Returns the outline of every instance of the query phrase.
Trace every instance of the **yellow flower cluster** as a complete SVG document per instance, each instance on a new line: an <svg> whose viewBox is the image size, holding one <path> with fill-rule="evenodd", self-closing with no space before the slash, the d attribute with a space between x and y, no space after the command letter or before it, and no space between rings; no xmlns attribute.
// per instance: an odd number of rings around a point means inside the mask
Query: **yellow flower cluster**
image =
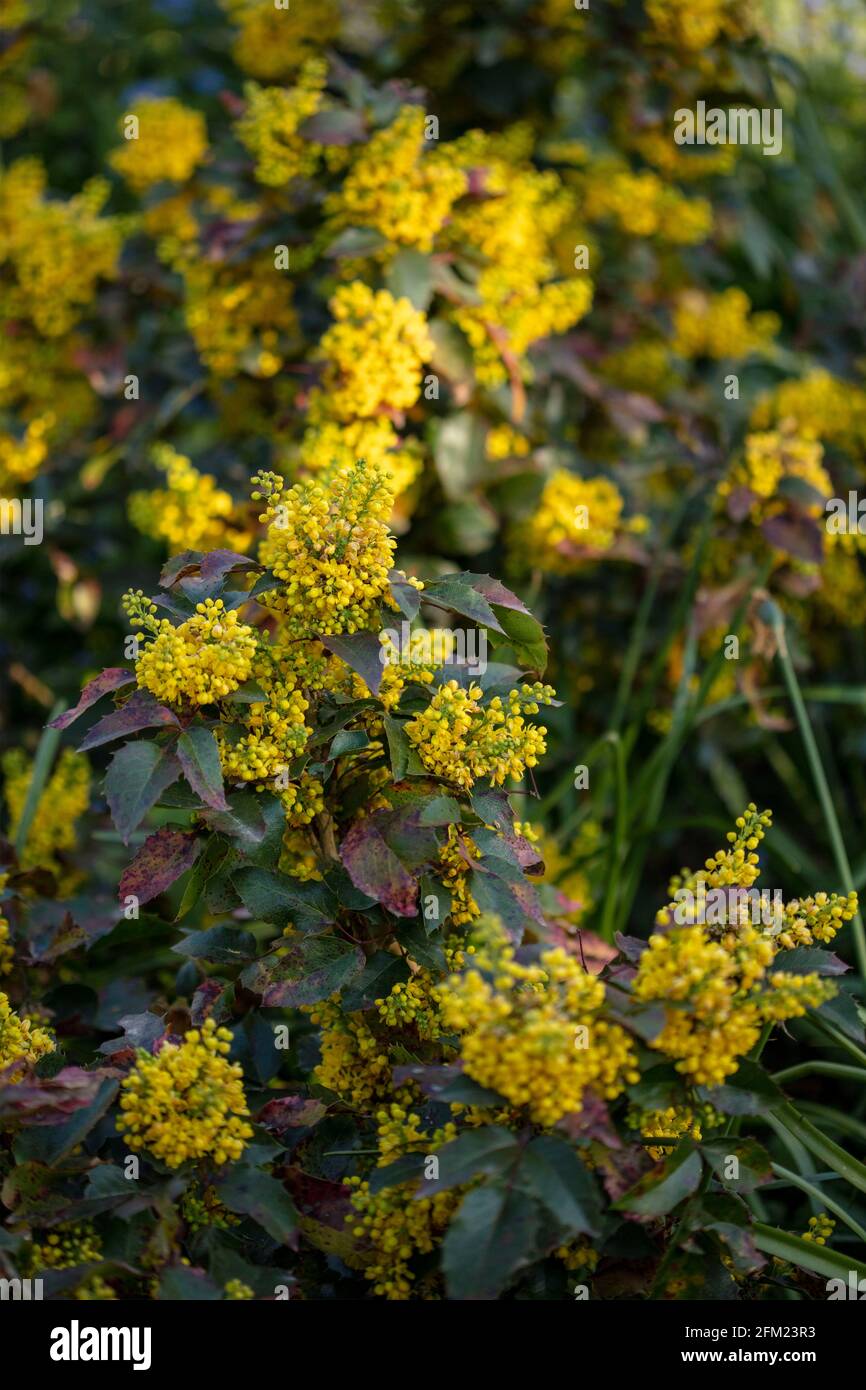
<svg viewBox="0 0 866 1390"><path fill-rule="evenodd" d="M694 1084L716 1086L737 1070L742 1057L748 1053L760 1036L762 1022L800 1016L835 995L835 985L814 974L799 976L779 971L764 979L775 950L770 940L753 926L741 926L728 944L712 940L704 926L694 925L654 934L641 958L633 988L634 997L644 1002L656 1002L665 1005L665 1026L649 1046L666 1054Z"/></svg>
<svg viewBox="0 0 866 1390"><path fill-rule="evenodd" d="M451 158L450 149L425 151L425 112L419 106L404 106L389 127L376 133L362 148L340 190L326 199L325 210L336 227L368 227L376 230L391 243L413 247L423 252L431 252L435 238L448 217L455 202L467 189L467 175Z"/></svg>
<svg viewBox="0 0 866 1390"><path fill-rule="evenodd" d="M287 88L273 86L263 87L254 82L245 86L246 110L237 125L237 134L256 160L255 176L262 184L279 187L298 177L310 177L316 172L323 147L299 135L299 127L319 109L326 76L326 64L317 59L305 63L294 86Z"/></svg>
<svg viewBox="0 0 866 1390"><path fill-rule="evenodd" d="M48 435L55 422L55 415L51 411L30 421L20 438L5 432L0 433L0 494L5 497L14 495L39 472L48 455Z"/></svg>
<svg viewBox="0 0 866 1390"><path fill-rule="evenodd" d="M29 1252L29 1267L35 1272L47 1269L65 1269L100 1260L102 1256L101 1240L91 1222L72 1223L62 1224L46 1234L42 1240L32 1242Z"/></svg>
<svg viewBox="0 0 866 1390"><path fill-rule="evenodd" d="M235 1278L228 1281L224 1287L224 1296L226 1300L233 1301L254 1299L255 1295L253 1289L248 1285L239 1279Z"/></svg>
<svg viewBox="0 0 866 1390"><path fill-rule="evenodd" d="M183 549L206 550L224 548L239 552L245 551L251 540L251 531L233 524L235 505L230 494L219 487L214 477L195 468L189 459L166 444L158 444L151 450L155 466L166 474L166 488L145 492L135 492L129 497L128 509L130 520L142 533L165 543L173 555Z"/></svg>
<svg viewBox="0 0 866 1390"><path fill-rule="evenodd" d="M285 631L288 636L299 637L356 632L372 626L380 603L389 601L389 572L392 568L395 543L386 524L394 498L383 470L360 460L354 465L284 490L284 480L271 472L255 476L253 498L267 503L261 518L268 528L260 548L260 559L281 582L279 587L261 596L261 602L286 614Z"/></svg>
<svg viewBox="0 0 866 1390"><path fill-rule="evenodd" d="M451 896L450 919L457 926L471 921L479 916L479 908L469 889L469 876L472 870L472 861L480 857L480 853L471 837L456 826L450 824L447 829L447 838L439 853L439 870L443 884Z"/></svg>
<svg viewBox="0 0 866 1390"><path fill-rule="evenodd" d="M468 790L481 778L489 778L493 786L501 785L509 778L520 779L546 750L546 728L527 723L525 716L537 713L540 705L553 700L553 689L538 682L510 691L505 701L499 695L482 705L482 689L474 684L465 689L452 679L437 689L428 706L406 724L405 730L428 771L461 789Z"/></svg>
<svg viewBox="0 0 866 1390"><path fill-rule="evenodd" d="M122 239L122 225L119 219L99 216L110 191L105 179L91 179L79 194L65 202L45 199L45 171L37 159L29 157L14 162L0 178L0 263L6 263L11 273L0 287L0 318L29 321L45 338L67 334L93 302L100 280L115 277Z"/></svg>
<svg viewBox="0 0 866 1390"><path fill-rule="evenodd" d="M793 949L797 947L809 947L816 943L827 944L832 940L845 923L853 919L858 909L858 896L855 891L843 896L833 893L821 892L803 899L794 899L784 904L784 919L775 939L780 949Z"/></svg>
<svg viewBox="0 0 866 1390"><path fill-rule="evenodd" d="M362 418L349 423L326 421L306 429L298 451L297 464L302 471L317 474L333 469L351 467L357 459L362 458L385 473L395 497L405 492L419 476L423 467L423 456L420 444L411 440L402 442L388 417L380 416L371 419Z"/></svg>
<svg viewBox="0 0 866 1390"><path fill-rule="evenodd" d="M295 685L294 676L288 675L285 680L274 680L267 683L268 702L248 705L244 723L249 732L232 744L220 738L220 751L224 775L228 778L258 783L257 790L264 790L264 782L286 773L289 764L302 752L311 731L304 723L304 716L309 707L309 702Z"/></svg>
<svg viewBox="0 0 866 1390"><path fill-rule="evenodd" d="M57 854L74 849L76 844L75 823L88 809L90 792L90 768L87 756L67 748L62 750L55 767L40 797L21 857L21 868L43 867L60 877L61 888L71 879L63 875ZM14 839L32 781L32 769L23 750L15 747L3 753L2 766L5 779L4 794L9 814L9 832Z"/></svg>
<svg viewBox="0 0 866 1390"><path fill-rule="evenodd" d="M430 1253L441 1241L462 1195L461 1188L438 1192L430 1197L416 1196L413 1184L401 1184L376 1193L370 1192L370 1182L351 1176L347 1182L354 1190L350 1201L355 1212L347 1218L354 1237L371 1245L375 1256L365 1269L365 1277L373 1282L373 1293L393 1301L403 1301L411 1296L414 1277L407 1264L414 1255ZM418 1152L428 1155L456 1136L456 1127L450 1123L430 1133L422 1131L420 1115L410 1112L407 1105L394 1102L377 1114L379 1155L378 1166L384 1166L403 1154Z"/></svg>
<svg viewBox="0 0 866 1390"><path fill-rule="evenodd" d="M749 12L742 0L646 0L645 10L652 27L648 36L653 42L698 54L721 37L740 38L749 32Z"/></svg>
<svg viewBox="0 0 866 1390"><path fill-rule="evenodd" d="M472 346L476 376L483 385L499 386L516 373L526 378L531 370L523 356L530 345L548 334L566 332L589 311L593 286L587 272L573 273L573 248L558 244L575 215L575 198L552 169L541 173L528 162L534 136L527 126L515 126L496 136L474 129L447 146L447 159L466 172L483 196L463 200L453 208L443 239L446 248L460 253L472 246L484 262L467 304L456 306L451 315ZM556 270L568 267L568 279L555 281Z"/></svg>
<svg viewBox="0 0 866 1390"><path fill-rule="evenodd" d="M140 1049L136 1066L123 1082L117 1126L132 1150L144 1149L173 1169L187 1160L213 1159L218 1165L237 1160L254 1131L244 1118L249 1113L244 1094L241 1065L225 1060L231 1044L231 1033L207 1018L201 1028L188 1031L179 1047L166 1043L155 1057Z"/></svg>
<svg viewBox="0 0 866 1390"><path fill-rule="evenodd" d="M587 1087L610 1100L639 1079L636 1054L625 1030L600 1016L606 995L602 981L586 972L579 962L559 948L542 952L539 966L519 965L501 927L482 919L487 934L486 949L476 955L479 966L451 976L439 990L444 1023L461 1033L461 1055L465 1071L481 1084L497 1090L514 1105L527 1106L531 1119L544 1126L554 1125L564 1114L581 1111Z"/></svg>
<svg viewBox="0 0 866 1390"><path fill-rule="evenodd" d="M724 498L738 487L746 487L757 496L751 508L752 520L758 522L768 513L766 502L776 497L780 483L786 478L798 478L819 493L821 499L832 495L832 482L823 464L823 447L812 434L798 432L792 421L784 421L778 430L751 433L746 436L742 461L735 465L719 488L719 495ZM822 500L817 500L808 510L817 517L823 513Z"/></svg>
<svg viewBox="0 0 866 1390"><path fill-rule="evenodd" d="M396 983L385 998L377 999L375 1005L382 1021L392 1028L416 1030L419 1037L424 1040L435 1040L442 1032L439 1006L434 983L428 971L420 971L408 981Z"/></svg>
<svg viewBox="0 0 866 1390"><path fill-rule="evenodd" d="M233 49L234 59L242 70L262 80L279 81L292 75L316 50L326 46L335 39L339 29L340 11L337 0L317 0L316 5L294 4L277 7L273 0L219 0L232 22L240 28Z"/></svg>
<svg viewBox="0 0 866 1390"><path fill-rule="evenodd" d="M424 316L404 297L396 299L385 289L375 291L359 279L337 289L329 306L335 321L322 337L316 353L324 362L320 389L310 400L311 417L315 423L330 419L346 422L376 416L384 410L403 411L414 405L420 393L422 364L432 356L433 348Z"/></svg>
<svg viewBox="0 0 866 1390"><path fill-rule="evenodd" d="M10 924L0 905L0 976L11 973L14 960L14 948L11 941L10 932ZM0 873L0 897L6 888L8 873Z"/></svg>
<svg viewBox="0 0 866 1390"><path fill-rule="evenodd" d="M6 994L0 991L0 1071L16 1063L25 1062L32 1065L42 1057L56 1050L55 1040L47 1029L34 1025L30 1019L21 1017L15 1013ZM20 1071L8 1078L14 1083L24 1079Z"/></svg>
<svg viewBox="0 0 866 1390"><path fill-rule="evenodd" d="M224 1230L240 1224L240 1218L228 1210L219 1199L212 1185L204 1185L198 1191L195 1187L187 1188L181 1199L180 1208L184 1221L193 1233L210 1227Z"/></svg>
<svg viewBox="0 0 866 1390"><path fill-rule="evenodd" d="M315 1069L316 1081L356 1107L364 1108L373 1100L384 1097L389 1091L391 1079L391 1064L382 1044L371 1030L363 1013L344 1014L335 1000L329 1000L317 1005L309 1011L311 1021L321 1029L321 1047L322 1059Z"/></svg>
<svg viewBox="0 0 866 1390"><path fill-rule="evenodd" d="M765 430L775 422L789 419L795 422L800 431L807 432L829 443L835 443L853 452L862 449L866 440L866 392L863 388L842 380L823 370L815 370L799 380L786 381L758 401L751 418L752 427Z"/></svg>
<svg viewBox="0 0 866 1390"><path fill-rule="evenodd" d="M292 286L284 273L276 269L272 252L263 252L253 259L238 264L196 259L185 262L182 268L186 289L185 312L186 323L204 363L219 378L231 377L240 370L265 380L273 377L282 367L281 335L294 340L297 334L297 320L292 304Z"/></svg>
<svg viewBox="0 0 866 1390"><path fill-rule="evenodd" d="M807 1231L802 1234L802 1239L814 1242L819 1245L825 1245L832 1236L837 1222L825 1212L809 1218Z"/></svg>
<svg viewBox="0 0 866 1390"><path fill-rule="evenodd" d="M639 517L625 523L622 518L623 498L615 483L603 477L584 479L564 469L557 469L545 482L536 510L514 535L513 542L516 554L524 565L538 568L549 573L570 574L612 547L620 535L642 530L646 522Z"/></svg>
<svg viewBox="0 0 866 1390"><path fill-rule="evenodd" d="M255 630L241 623L236 610L226 610L222 599L207 599L196 605L196 614L175 628L168 619L154 620L154 634L137 661L135 669L138 686L170 704L209 704L230 694L250 677L257 647ZM141 621L133 615L128 595L125 605L133 623L139 625Z"/></svg>
<svg viewBox="0 0 866 1390"><path fill-rule="evenodd" d="M705 240L713 226L711 204L703 199L689 199L651 169L635 173L622 161L602 159L594 163L585 175L582 211L590 222L612 220L630 236L655 237L675 245L689 245Z"/></svg>
<svg viewBox="0 0 866 1390"><path fill-rule="evenodd" d="M138 194L162 182L184 183L202 162L207 150L207 132L204 116L171 97L146 97L123 119L123 133L126 137L122 146L110 154L109 162Z"/></svg>
<svg viewBox="0 0 866 1390"><path fill-rule="evenodd" d="M751 314L751 301L740 287L731 287L717 294L708 294L696 289L684 290L678 297L673 310L673 351L683 358L711 357L717 359L739 359L765 347L779 331L779 317L773 312Z"/></svg>
<svg viewBox="0 0 866 1390"><path fill-rule="evenodd" d="M709 1104L699 1105L676 1104L661 1108L654 1108L645 1110L635 1109L629 1111L628 1122L639 1130L643 1138L674 1139L686 1135L699 1141L705 1132L720 1125L724 1119ZM646 1150L653 1159L662 1160L671 1152L667 1146L649 1145Z"/></svg>

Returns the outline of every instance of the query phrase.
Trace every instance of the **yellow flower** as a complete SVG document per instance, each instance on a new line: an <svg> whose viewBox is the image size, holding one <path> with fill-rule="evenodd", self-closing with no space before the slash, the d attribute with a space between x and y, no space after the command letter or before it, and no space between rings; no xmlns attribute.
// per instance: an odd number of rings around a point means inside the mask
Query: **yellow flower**
<svg viewBox="0 0 866 1390"><path fill-rule="evenodd" d="M88 808L90 789L90 768L87 756L67 748L62 751L55 768L40 797L21 858L21 867L27 869L41 866L60 876L62 868L57 854L76 848L75 824ZM32 770L22 749L14 748L3 754L2 764L5 780L4 794L10 816L10 835L15 836L30 787Z"/></svg>
<svg viewBox="0 0 866 1390"><path fill-rule="evenodd" d="M155 633L136 663L136 679L140 688L147 689L159 699L174 704L188 702L194 705L209 704L233 692L250 677L257 646L255 630L241 623L235 610L226 610L222 599L208 599L196 605L196 614L175 628L166 618L155 622Z"/></svg>
<svg viewBox="0 0 866 1390"><path fill-rule="evenodd" d="M643 518L635 518L629 522L622 521L623 497L614 483L603 477L584 479L564 469L557 469L546 481L535 512L512 534L515 551L522 564L531 565L549 573L571 574L612 547L619 536L643 528Z"/></svg>
<svg viewBox="0 0 866 1390"><path fill-rule="evenodd" d="M144 1149L172 1169L189 1159L212 1158L217 1165L237 1160L254 1131L244 1118L248 1113L240 1064L227 1062L224 1054L230 1050L231 1034L208 1018L199 1030L188 1030L181 1045L166 1044L155 1057L140 1049L136 1066L123 1082L117 1124L131 1150Z"/></svg>
<svg viewBox="0 0 866 1390"><path fill-rule="evenodd" d="M136 117L138 124L136 133L126 138L123 145L110 154L109 161L138 194L145 192L154 185L163 182L184 183L202 162L207 150L207 132L204 116L170 97L146 97L123 118L124 134L129 116Z"/></svg>
<svg viewBox="0 0 866 1390"><path fill-rule="evenodd" d="M34 1025L30 1019L22 1018L13 1011L8 996L0 991L0 1072L14 1063L34 1064L42 1057L56 1050L55 1040L47 1029ZM7 1079L14 1084L24 1079L20 1070Z"/></svg>
<svg viewBox="0 0 866 1390"><path fill-rule="evenodd" d="M624 1029L600 1016L605 998L604 984L560 948L542 952L539 966L520 966L500 924L481 918L485 941L472 968L449 978L439 990L444 1024L461 1032L461 1055L465 1071L481 1084L497 1090L514 1105L525 1106L535 1123L550 1126L565 1114L582 1110L587 1088L610 1100L639 1078L636 1053Z"/></svg>
<svg viewBox="0 0 866 1390"><path fill-rule="evenodd" d="M773 312L751 314L751 306L748 296L739 287L732 287L712 296L699 290L686 290L679 297L673 310L673 351L682 357L741 358L767 345L779 330L779 317Z"/></svg>
<svg viewBox="0 0 866 1390"><path fill-rule="evenodd" d="M355 632L372 626L380 604L387 600L395 543L386 525L394 499L382 467L369 466L363 461L285 490L283 478L267 472L256 476L253 497L266 503L261 519L269 528L260 548L260 561L279 578L280 587L261 595L260 602L285 613L285 635L298 637Z"/></svg>
<svg viewBox="0 0 866 1390"><path fill-rule="evenodd" d="M241 69L262 80L279 81L290 76L319 48L325 47L335 39L339 30L340 14L336 0L319 0L313 5L295 3L277 8L273 0L219 0L233 23L239 26L240 31L233 47L233 57Z"/></svg>
<svg viewBox="0 0 866 1390"><path fill-rule="evenodd" d="M546 728L527 723L525 716L537 713L541 704L550 703L553 697L553 688L537 683L511 690L504 701L498 695L482 706L482 689L476 685L463 688L453 679L439 686L427 707L405 725L406 732L428 771L461 789L469 790L479 778L489 778L493 785L501 785L509 778L520 779L546 750Z"/></svg>
<svg viewBox="0 0 866 1390"><path fill-rule="evenodd" d="M251 541L251 531L232 525L236 507L230 494L218 486L215 477L196 469L189 459L166 444L157 444L151 452L157 467L166 474L166 488L147 492L135 492L130 496L128 507L130 519L140 531L166 544L172 554L184 549L205 551L220 548L243 552Z"/></svg>
<svg viewBox="0 0 866 1390"><path fill-rule="evenodd" d="M237 125L238 136L256 159L256 177L261 183L271 186L281 186L298 177L308 177L316 172L323 147L298 135L299 127L318 110L326 76L326 63L317 59L305 63L293 88L262 87L252 81L245 86L247 108Z"/></svg>
<svg viewBox="0 0 866 1390"><path fill-rule="evenodd" d="M403 411L415 404L420 393L422 364L432 356L433 348L424 316L404 297L396 299L386 290L374 291L360 280L338 288L329 305L335 321L322 338L316 354L325 361L320 390L313 395L310 410L315 423L327 418L345 421L376 416L384 409Z"/></svg>

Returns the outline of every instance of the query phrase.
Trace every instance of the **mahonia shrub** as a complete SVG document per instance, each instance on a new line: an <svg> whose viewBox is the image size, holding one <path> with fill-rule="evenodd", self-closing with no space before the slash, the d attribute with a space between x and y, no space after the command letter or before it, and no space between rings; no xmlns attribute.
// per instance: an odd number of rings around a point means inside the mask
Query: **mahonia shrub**
<svg viewBox="0 0 866 1390"><path fill-rule="evenodd" d="M381 465L357 459L290 486L266 472L253 479L253 498L261 507L258 553L182 551L165 565L156 597L127 593L129 665L106 668L52 724L60 732L112 696L75 751L67 748L32 817L20 860L9 855L3 962L11 993L0 995L0 1051L10 1259L23 1276L39 1273L56 1296L104 1299L188 1297L195 1286L223 1299L316 1297L336 1276L348 1297L492 1299L544 1282L549 1297L570 1297L574 1279L606 1299L638 1287L646 1297L766 1297L781 1277L795 1294L828 1267L832 1221L821 1215L799 1235L757 1221L743 1196L773 1176L770 1154L743 1125L767 1108L791 1135L809 1128L759 1061L776 1025L811 1017L841 1020L840 960L825 948L858 912L855 892L768 903L755 888L771 814L750 804L704 867L675 875L646 940L620 934L614 947L576 926L573 899L544 875L543 834L516 813L547 753L541 710L558 706L544 675L546 634L518 597L495 578L465 571L423 581L394 567L390 477ZM143 1012L89 1012L83 1031L104 1035L101 1063L75 1061L81 1035L32 1010L34 975L59 954L85 948L109 981L112 960L151 940L157 921L164 932L152 964L166 994ZM70 846L86 755L112 746L103 791L120 839L137 847L119 879L119 905L100 922L96 902L55 883L65 917L46 920L38 881ZM55 1194L49 1219L24 1182L34 1162ZM12 760L10 803L19 821L27 770ZM471 661L468 631L491 642L491 660Z"/></svg>

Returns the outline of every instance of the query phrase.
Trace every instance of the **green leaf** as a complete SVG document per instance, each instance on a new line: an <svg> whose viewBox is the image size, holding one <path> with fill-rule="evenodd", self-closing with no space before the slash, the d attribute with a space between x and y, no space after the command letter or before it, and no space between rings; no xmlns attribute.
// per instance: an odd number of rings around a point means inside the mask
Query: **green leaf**
<svg viewBox="0 0 866 1390"><path fill-rule="evenodd" d="M515 1178L517 1184L547 1210L557 1225L563 1243L580 1234L598 1235L600 1228L601 1213L599 1193L592 1176L570 1145L552 1135L541 1135L532 1140L524 1153Z"/></svg>
<svg viewBox="0 0 866 1390"><path fill-rule="evenodd" d="M342 988L360 972L364 965L364 954L357 945L329 934L307 936L290 944L281 958L264 958L243 972L240 979L245 988L262 995L262 1006L272 1008L293 1007L297 1008L319 1002Z"/></svg>
<svg viewBox="0 0 866 1390"><path fill-rule="evenodd" d="M469 1182L479 1176L493 1177L504 1172L520 1155L520 1148L514 1135L506 1129L498 1126L483 1126L466 1132L438 1149L439 1178L425 1183L415 1197L425 1197Z"/></svg>
<svg viewBox="0 0 866 1390"><path fill-rule="evenodd" d="M252 933L234 926L221 925L188 934L171 948L174 952L194 959L203 959L217 963L242 963L256 956L257 948L256 939Z"/></svg>
<svg viewBox="0 0 866 1390"><path fill-rule="evenodd" d="M390 952L381 950L375 952L367 961L361 974L354 982L352 988L345 993L341 1002L345 1012L353 1012L370 1006L378 999L387 996L394 984L405 982L411 975L405 959Z"/></svg>
<svg viewBox="0 0 866 1390"><path fill-rule="evenodd" d="M432 297L433 291L432 266L430 256L411 249L403 249L393 258L385 278L386 286L394 298L407 297L415 308L422 311L426 310Z"/></svg>
<svg viewBox="0 0 866 1390"><path fill-rule="evenodd" d="M297 927L299 931L319 932L334 923L338 904L332 892L326 884L315 881L305 881L254 867L235 870L232 880L243 903L254 919L267 922L281 929L291 924Z"/></svg>
<svg viewBox="0 0 866 1390"><path fill-rule="evenodd" d="M750 1193L772 1178L772 1166L769 1154L756 1140L731 1135L702 1142L699 1148L722 1184L730 1184L736 1194ZM728 1176L729 1161L732 1157L737 1160L737 1177Z"/></svg>
<svg viewBox="0 0 866 1390"><path fill-rule="evenodd" d="M125 845L146 814L157 802L161 793L181 775L181 766L173 751L151 742L140 741L125 745L114 754L105 776L105 792L114 823Z"/></svg>
<svg viewBox="0 0 866 1390"><path fill-rule="evenodd" d="M445 494L449 501L459 502L482 480L487 468L485 453L485 427L479 415L467 410L443 419L434 421L431 428L434 463ZM428 599L428 590L425 586L422 600Z"/></svg>
<svg viewBox="0 0 866 1390"><path fill-rule="evenodd" d="M376 632L367 631L339 636L323 635L320 639L323 645L342 660L359 675L374 696L378 695L384 668L382 657L383 649Z"/></svg>
<svg viewBox="0 0 866 1390"><path fill-rule="evenodd" d="M468 1192L450 1223L442 1247L441 1262L449 1298L462 1301L495 1300L518 1272L538 1258L539 1212L538 1205L519 1189L488 1184Z"/></svg>
<svg viewBox="0 0 866 1390"><path fill-rule="evenodd" d="M722 1085L714 1087L697 1087L697 1094L702 1101L709 1102L718 1112L729 1115L740 1115L759 1114L778 1103L782 1098L782 1094L776 1084L756 1062L744 1058L735 1074Z"/></svg>
<svg viewBox="0 0 866 1390"><path fill-rule="evenodd" d="M703 1169L700 1155L693 1143L687 1141L682 1143L662 1164L647 1174L618 1201L613 1204L614 1210L631 1211L644 1216L662 1216L673 1210L696 1191L700 1183Z"/></svg>
<svg viewBox="0 0 866 1390"><path fill-rule="evenodd" d="M19 1161L34 1160L50 1166L58 1163L70 1155L95 1127L105 1114L117 1096L119 1082L108 1077L102 1084L91 1104L79 1110L70 1118L62 1123L36 1127L26 1130L17 1137L14 1144L14 1152Z"/></svg>
<svg viewBox="0 0 866 1390"><path fill-rule="evenodd" d="M370 738L364 730L342 730L335 735L328 753L327 761L331 761L348 753L359 751L370 746Z"/></svg>
<svg viewBox="0 0 866 1390"><path fill-rule="evenodd" d="M219 749L212 731L202 726L196 726L182 732L177 742L177 753L186 779L193 790L205 804L218 811L228 810L224 792Z"/></svg>
<svg viewBox="0 0 866 1390"><path fill-rule="evenodd" d="M790 1103L775 1107L774 1112L781 1124L812 1153L860 1191L866 1192L866 1165L848 1153L809 1122Z"/></svg>
<svg viewBox="0 0 866 1390"><path fill-rule="evenodd" d="M296 1245L297 1212L291 1197L279 1181L267 1174L255 1169L236 1166L229 1176L216 1184L216 1190L221 1201L235 1214L249 1217L263 1228L280 1245Z"/></svg>

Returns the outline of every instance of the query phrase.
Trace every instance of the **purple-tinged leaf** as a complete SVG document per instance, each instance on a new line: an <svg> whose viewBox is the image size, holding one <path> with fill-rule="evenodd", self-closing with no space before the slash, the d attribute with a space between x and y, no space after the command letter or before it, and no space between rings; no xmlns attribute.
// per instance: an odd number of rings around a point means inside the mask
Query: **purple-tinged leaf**
<svg viewBox="0 0 866 1390"><path fill-rule="evenodd" d="M194 834L167 827L163 827L147 839L121 877L119 891L120 900L133 895L142 904L150 901L168 888L193 865L201 847L201 839Z"/></svg>
<svg viewBox="0 0 866 1390"><path fill-rule="evenodd" d="M412 917L417 913L418 884L385 840L373 816L353 824L340 847L340 857L355 887L372 897L397 916Z"/></svg>
<svg viewBox="0 0 866 1390"><path fill-rule="evenodd" d="M79 751L83 752L146 728L173 726L178 726L178 720L172 711L158 702L150 692L138 689L122 707L111 712L98 721L87 733L79 746Z"/></svg>
<svg viewBox="0 0 866 1390"><path fill-rule="evenodd" d="M89 708L106 694L134 681L134 673L127 668L107 668L84 686L76 706L60 715L47 726L63 731L68 727Z"/></svg>
<svg viewBox="0 0 866 1390"><path fill-rule="evenodd" d="M228 806L224 792L219 750L214 735L211 730L202 726L195 726L182 733L177 741L177 753L185 777L193 791L209 806L217 811L228 811Z"/></svg>
<svg viewBox="0 0 866 1390"><path fill-rule="evenodd" d="M125 745L115 753L106 773L105 790L114 823L125 844L129 843L130 836L164 790L180 777L181 765L174 753L153 743L143 741Z"/></svg>

